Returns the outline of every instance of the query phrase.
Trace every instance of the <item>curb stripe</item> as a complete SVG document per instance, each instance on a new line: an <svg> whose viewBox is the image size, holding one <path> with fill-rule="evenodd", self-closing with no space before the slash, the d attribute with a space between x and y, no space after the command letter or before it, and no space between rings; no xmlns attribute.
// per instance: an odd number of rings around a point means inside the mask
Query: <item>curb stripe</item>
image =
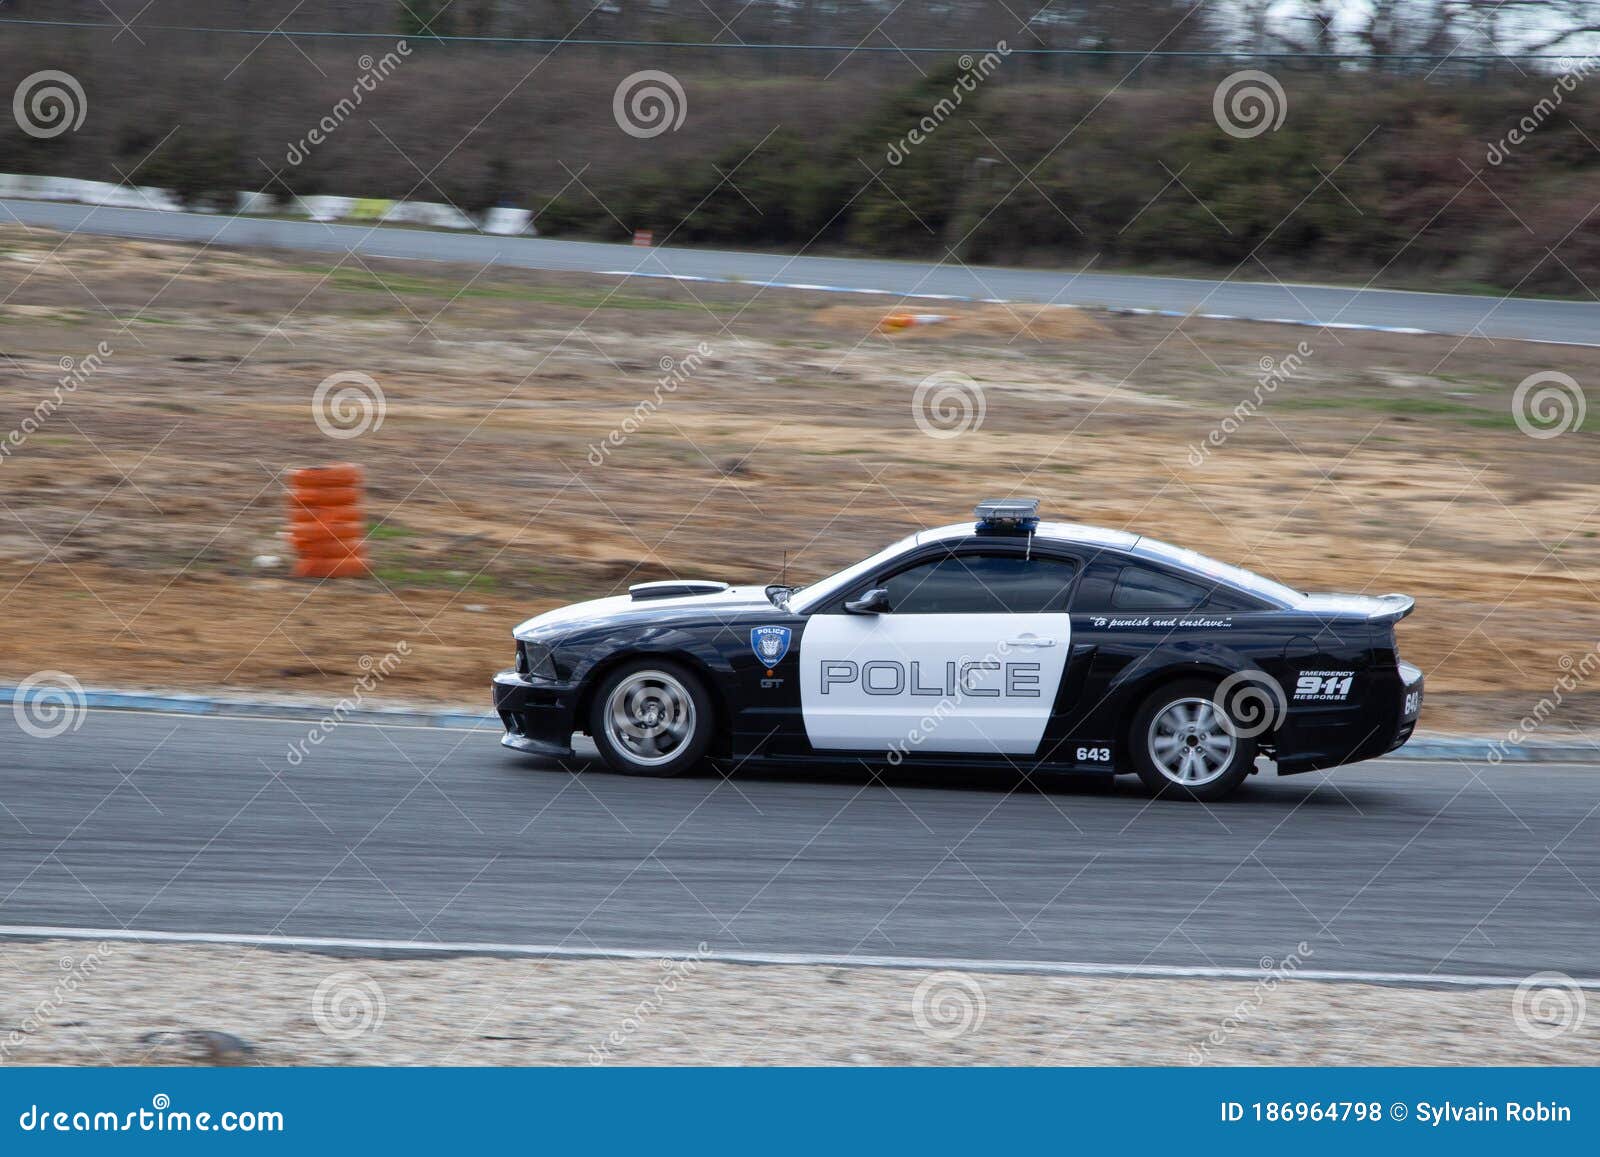
<svg viewBox="0 0 1600 1157"><path fill-rule="evenodd" d="M81 705L90 709L149 712L201 716L317 721L334 716L336 704L284 699L235 699L174 692L158 693L128 692L99 688L85 688ZM342 712L339 721L348 722L456 728L502 728L496 713L398 706L394 707L360 707ZM18 702L16 685L0 686L0 704Z"/></svg>
<svg viewBox="0 0 1600 1157"><path fill-rule="evenodd" d="M333 717L336 704L287 699L224 698L177 692L132 692L101 688L85 688L82 705L88 709L132 711L199 716L317 721ZM1468 737L1422 736L1411 739L1401 748L1377 758L1385 760L1435 761L1467 760L1484 762L1495 752L1503 763L1600 763L1600 746L1551 743L1503 745L1493 740ZM500 731L502 724L495 712L475 712L456 709L394 706L390 707L362 707L344 711L338 721L364 724ZM17 703L18 685L0 685L0 704Z"/></svg>
<svg viewBox="0 0 1600 1157"><path fill-rule="evenodd" d="M686 952L681 949L582 948L495 942L434 942L335 937L314 937L18 925L0 925L0 939L59 939L129 943L216 945L316 952L362 952L406 956L475 955L562 960L700 960L727 964L918 970L952 970L989 973L1149 979L1258 980L1269 974L1278 979L1416 987L1517 987L1529 980L1527 976L1446 974L1321 969L1299 969L1285 974L1259 968L1203 967L900 956L867 956L766 952ZM1600 990L1600 978L1572 978L1571 984L1582 989Z"/></svg>

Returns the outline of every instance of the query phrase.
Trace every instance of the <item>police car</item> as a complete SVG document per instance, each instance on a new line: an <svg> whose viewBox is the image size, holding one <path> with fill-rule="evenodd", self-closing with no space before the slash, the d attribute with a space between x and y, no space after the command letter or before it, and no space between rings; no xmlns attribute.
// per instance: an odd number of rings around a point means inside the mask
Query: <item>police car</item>
<svg viewBox="0 0 1600 1157"><path fill-rule="evenodd" d="M806 586L735 587L710 581L647 582L620 596L572 605L530 619L515 628L516 665L494 679L494 701L509 748L544 756L571 757L573 733L586 732L609 767L632 775L673 776L709 759L799 764L861 760L877 765L985 765L1046 771L1135 773L1158 794L1207 801L1226 796L1268 755L1283 776L1375 757L1405 744L1417 723L1423 672L1398 658L1394 625L1414 609L1410 597L1306 594L1255 574L1134 533L1040 520L1035 499L980 503L975 520L914 534L836 574Z"/></svg>

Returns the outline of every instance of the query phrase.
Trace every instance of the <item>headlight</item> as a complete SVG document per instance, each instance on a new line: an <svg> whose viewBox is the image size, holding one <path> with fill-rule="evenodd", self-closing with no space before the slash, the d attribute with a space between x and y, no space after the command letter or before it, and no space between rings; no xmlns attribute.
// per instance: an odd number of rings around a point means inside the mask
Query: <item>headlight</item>
<svg viewBox="0 0 1600 1157"><path fill-rule="evenodd" d="M555 681L557 676L551 650L547 645L531 642L518 642L516 665L518 673L536 679Z"/></svg>

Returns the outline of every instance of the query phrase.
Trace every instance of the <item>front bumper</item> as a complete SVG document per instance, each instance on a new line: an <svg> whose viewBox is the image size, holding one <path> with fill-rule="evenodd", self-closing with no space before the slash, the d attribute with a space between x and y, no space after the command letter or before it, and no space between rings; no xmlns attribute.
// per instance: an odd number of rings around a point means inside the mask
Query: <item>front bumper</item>
<svg viewBox="0 0 1600 1157"><path fill-rule="evenodd" d="M530 680L514 670L504 670L494 676L493 687L494 708L506 729L501 744L519 751L556 758L565 758L575 755L570 741L575 728L577 687Z"/></svg>

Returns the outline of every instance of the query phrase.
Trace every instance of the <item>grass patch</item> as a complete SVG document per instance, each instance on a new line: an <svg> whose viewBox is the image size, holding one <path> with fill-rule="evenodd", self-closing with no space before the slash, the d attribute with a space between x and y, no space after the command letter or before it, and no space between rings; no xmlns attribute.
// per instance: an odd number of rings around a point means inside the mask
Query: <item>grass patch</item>
<svg viewBox="0 0 1600 1157"><path fill-rule="evenodd" d="M492 575L482 574L457 576L448 571L422 569L391 565L373 567L373 575L387 585L394 587L414 587L447 588L460 591L488 591L495 589L496 581Z"/></svg>
<svg viewBox="0 0 1600 1157"><path fill-rule="evenodd" d="M379 541L409 538L416 536L416 531L398 524L383 522L376 522L369 525L368 534L369 539Z"/></svg>
<svg viewBox="0 0 1600 1157"><path fill-rule="evenodd" d="M385 293L399 297L418 296L457 299L504 300L566 306L589 310L606 309L675 311L709 309L715 312L727 311L733 307L716 303L704 304L590 289L472 284L464 288L445 280L390 273L379 274L365 270L340 268L332 271L316 267L298 267L303 271L327 276L326 284L339 291Z"/></svg>
<svg viewBox="0 0 1600 1157"><path fill-rule="evenodd" d="M1462 401L1435 398L1348 395L1336 397L1300 398L1285 398L1275 401L1273 405L1291 410L1316 410L1359 409L1406 416L1441 417L1476 428L1509 430L1517 428L1514 415L1508 410L1495 409Z"/></svg>

